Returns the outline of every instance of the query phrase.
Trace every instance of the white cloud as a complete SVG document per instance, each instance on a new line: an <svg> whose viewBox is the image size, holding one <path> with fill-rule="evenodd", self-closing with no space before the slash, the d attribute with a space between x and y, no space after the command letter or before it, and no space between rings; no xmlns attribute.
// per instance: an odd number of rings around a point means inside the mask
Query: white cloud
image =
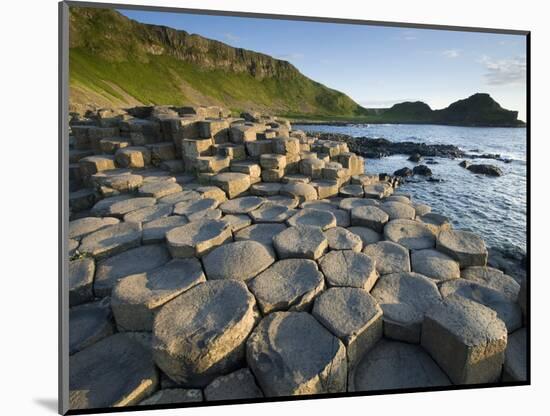
<svg viewBox="0 0 550 416"><path fill-rule="evenodd" d="M442 53L445 57L453 59L458 57L459 55L460 57L460 51L456 49L450 49L442 52Z"/></svg>
<svg viewBox="0 0 550 416"><path fill-rule="evenodd" d="M487 84L492 85L506 85L521 84L525 83L526 75L526 64L525 57L521 57L506 59L495 60L487 56L482 56L480 62L485 66L486 72L484 76Z"/></svg>

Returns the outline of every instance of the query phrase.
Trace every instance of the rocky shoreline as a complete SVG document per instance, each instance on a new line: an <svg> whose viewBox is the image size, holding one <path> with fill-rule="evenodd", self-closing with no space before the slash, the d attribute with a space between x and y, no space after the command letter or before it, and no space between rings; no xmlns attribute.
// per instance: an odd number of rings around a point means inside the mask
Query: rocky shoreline
<svg viewBox="0 0 550 416"><path fill-rule="evenodd" d="M526 278L488 250L482 238L474 233L452 229L450 221L410 195L396 191L401 179L386 175L365 175L363 157L347 142L294 130L287 120L247 112L236 118L221 107L162 107L102 111L71 119L70 158L69 288L70 314L69 400L71 409L249 399L298 395L374 391L526 380ZM451 154L453 149L426 150L436 152Z"/></svg>

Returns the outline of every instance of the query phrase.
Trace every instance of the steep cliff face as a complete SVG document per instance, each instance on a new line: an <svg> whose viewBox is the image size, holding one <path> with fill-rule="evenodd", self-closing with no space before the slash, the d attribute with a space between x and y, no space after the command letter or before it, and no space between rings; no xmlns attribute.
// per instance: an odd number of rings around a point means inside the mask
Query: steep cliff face
<svg viewBox="0 0 550 416"><path fill-rule="evenodd" d="M264 109L284 113L354 116L366 114L365 110L344 94L326 87L307 78L288 62L276 59L264 54L229 46L224 43L167 27L142 24L127 18L114 10L72 7L70 13L70 60L71 102L74 107L78 106L127 103L180 104L220 104L235 109Z"/></svg>

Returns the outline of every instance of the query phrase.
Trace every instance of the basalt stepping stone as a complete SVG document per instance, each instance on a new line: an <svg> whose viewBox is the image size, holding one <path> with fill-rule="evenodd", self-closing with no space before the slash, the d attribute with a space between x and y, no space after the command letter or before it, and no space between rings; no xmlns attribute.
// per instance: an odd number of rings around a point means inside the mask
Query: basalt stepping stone
<svg viewBox="0 0 550 416"><path fill-rule="evenodd" d="M99 202L92 208L92 212L96 215L101 216L113 216L121 219L125 214L138 209L152 206L156 204L156 199L151 197L143 197L129 198L117 200L113 199L117 197L105 199ZM112 199L111 204L105 201ZM101 204L106 202L105 205Z"/></svg>
<svg viewBox="0 0 550 416"><path fill-rule="evenodd" d="M96 265L96 270L94 284L94 291L95 295L100 297L109 296L116 283L122 278L129 275L146 272L161 266L170 260L170 256L168 250L162 245L146 245L126 251L104 260L99 261Z"/></svg>
<svg viewBox="0 0 550 416"><path fill-rule="evenodd" d="M324 199L320 200L306 201L300 204L300 208L305 209L313 209L324 210L333 211L337 209L338 208L334 206L329 199Z"/></svg>
<svg viewBox="0 0 550 416"><path fill-rule="evenodd" d="M273 312L283 310L304 310L308 308L314 299L324 288L324 281L323 276L319 271L316 263L312 260L298 259L288 259L279 261L274 264L250 282L249 287L252 292L255 296L259 305L260 309L264 315Z"/></svg>
<svg viewBox="0 0 550 416"><path fill-rule="evenodd" d="M124 215L123 220L128 223L132 222L135 223L149 222L161 218L166 217L172 214L173 207L170 205L164 204L143 208L132 211Z"/></svg>
<svg viewBox="0 0 550 416"><path fill-rule="evenodd" d="M311 181L311 177L306 175L300 174L288 174L283 177L282 180L283 183L298 183L296 182L304 183L308 183Z"/></svg>
<svg viewBox="0 0 550 416"><path fill-rule="evenodd" d="M72 307L69 312L69 354L72 355L84 349L106 337L112 335L114 331L114 326L112 322L112 316L108 297L98 302L89 303L78 306Z"/></svg>
<svg viewBox="0 0 550 416"><path fill-rule="evenodd" d="M339 205L340 208L345 210L350 211L355 208L365 206L379 206L379 204L375 199L361 198L349 197L342 199Z"/></svg>
<svg viewBox="0 0 550 416"><path fill-rule="evenodd" d="M115 154L115 161L119 167L128 168L143 168L151 163L151 151L145 147L135 146L136 147L130 146L132 147L127 147L117 150Z"/></svg>
<svg viewBox="0 0 550 416"><path fill-rule="evenodd" d="M355 234L342 227L335 227L325 231L325 235L328 241L329 249L334 250L352 250L356 252L360 252L363 246L361 238Z"/></svg>
<svg viewBox="0 0 550 416"><path fill-rule="evenodd" d="M495 268L482 266L473 266L462 270L460 277L484 285L501 293L512 301L516 301L517 298L520 291L520 285L510 276Z"/></svg>
<svg viewBox="0 0 550 416"><path fill-rule="evenodd" d="M399 244L410 250L419 250L433 248L435 245L435 237L431 230L421 223L413 220L398 219L389 221L384 227L384 235L385 239Z"/></svg>
<svg viewBox="0 0 550 416"><path fill-rule="evenodd" d="M347 227L347 230L360 237L365 248L368 245L376 243L382 240L382 235L371 229L366 227L357 226Z"/></svg>
<svg viewBox="0 0 550 416"><path fill-rule="evenodd" d="M461 296L481 304L495 311L497 315L504 323L509 333L514 331L522 326L522 315L520 307L515 302L510 300L499 292L490 288L474 282L461 279L452 280L444 283L440 286L440 292L444 298L453 295Z"/></svg>
<svg viewBox="0 0 550 416"><path fill-rule="evenodd" d="M357 288L339 287L328 289L316 298L312 312L313 316L334 335L340 339L346 347L348 363L348 372L351 373L363 355L373 347L380 339L383 331L382 318L382 310L375 299L365 290Z"/></svg>
<svg viewBox="0 0 550 416"><path fill-rule="evenodd" d="M306 209L298 210L298 212L287 220L287 224L290 226L309 226L318 227L324 231L334 227L336 227L336 219L334 215L329 211L325 211L313 209Z"/></svg>
<svg viewBox="0 0 550 416"><path fill-rule="evenodd" d="M507 345L505 353L505 359L503 368L502 381L527 381L527 333L525 328L521 328L508 336Z"/></svg>
<svg viewBox="0 0 550 416"><path fill-rule="evenodd" d="M151 405L174 404L201 402L203 401L202 391L199 389L191 389L171 388L169 389L163 389L157 392L150 397L139 403L139 405Z"/></svg>
<svg viewBox="0 0 550 416"><path fill-rule="evenodd" d="M416 217L416 212L414 208L410 204L394 201L387 201L379 205L379 208L388 214L390 220L401 219L407 219L412 220Z"/></svg>
<svg viewBox="0 0 550 416"><path fill-rule="evenodd" d="M78 249L79 253L91 255L97 259L112 256L140 245L142 234L141 224L133 223L120 223L103 228L90 234L83 238Z"/></svg>
<svg viewBox="0 0 550 416"><path fill-rule="evenodd" d="M350 215L348 211L338 208L339 203L337 204L332 203L331 200L326 199L322 200L305 202L301 204L302 208L314 209L324 211L328 211L332 213L335 217L337 226L347 228L350 224Z"/></svg>
<svg viewBox="0 0 550 416"><path fill-rule="evenodd" d="M226 172L213 176L211 179L211 183L216 186L220 187L227 195L228 199L233 199L247 190L248 190L251 184L250 180L250 176L242 173L232 172Z"/></svg>
<svg viewBox="0 0 550 416"><path fill-rule="evenodd" d="M398 390L412 388L422 388L448 386L452 384L445 374L425 351L419 346L401 342L391 341L383 339L365 355L357 367L353 379L353 385L348 386L348 391L361 392L393 389Z"/></svg>
<svg viewBox="0 0 550 416"><path fill-rule="evenodd" d="M244 358L244 345L256 322L255 300L243 282L232 280L217 280L198 284L163 306L157 314L154 321L152 346L155 363L173 380L185 386L203 387L209 384L216 376L236 370Z"/></svg>
<svg viewBox="0 0 550 416"><path fill-rule="evenodd" d="M123 202L134 198L130 195L114 195L116 196L111 196L98 201L94 205L91 209L91 214L100 217L108 216L111 206L119 202Z"/></svg>
<svg viewBox="0 0 550 416"><path fill-rule="evenodd" d="M216 378L204 389L204 393L206 401L229 400L263 398L264 396L257 384L251 371L247 368L243 368L227 375L223 375Z"/></svg>
<svg viewBox="0 0 550 416"><path fill-rule="evenodd" d="M367 185L363 187L365 195L365 198L381 199L392 194L393 190L390 184L386 183L380 183L378 184L373 184Z"/></svg>
<svg viewBox="0 0 550 416"><path fill-rule="evenodd" d="M364 191L362 186L360 185L355 185L351 184L353 185L347 185L340 188L339 192L340 196L345 197L343 198L353 197L362 198L364 195Z"/></svg>
<svg viewBox="0 0 550 416"><path fill-rule="evenodd" d="M224 214L245 214L250 212L260 207L264 203L264 199L260 197L254 196L249 196L245 197L241 197L230 200L225 202L220 205L220 208Z"/></svg>
<svg viewBox="0 0 550 416"><path fill-rule="evenodd" d="M437 235L442 231L447 231L453 229L450 220L445 216L435 213L431 212L420 216L415 219L423 223L429 228L430 228L435 235Z"/></svg>
<svg viewBox="0 0 550 416"><path fill-rule="evenodd" d="M363 253L372 258L375 262L377 272L381 275L403 272L410 272L411 268L409 252L405 247L395 243L387 241L380 241L380 242L368 245L363 249Z"/></svg>
<svg viewBox="0 0 550 416"><path fill-rule="evenodd" d="M500 378L507 342L507 333L505 325L497 316L496 312L478 303L461 296L451 295L427 312L422 327L422 346L445 372L454 384L472 384L496 382Z"/></svg>
<svg viewBox="0 0 550 416"><path fill-rule="evenodd" d="M250 226L252 222L249 216L242 214L236 215L227 215L223 216L222 220L228 223L233 234L244 228Z"/></svg>
<svg viewBox="0 0 550 416"><path fill-rule="evenodd" d="M407 196L393 194L393 195L387 197L384 202L389 201L404 203L404 204L411 205L411 201L410 198L406 197Z"/></svg>
<svg viewBox="0 0 550 416"><path fill-rule="evenodd" d="M250 216L255 223L283 223L291 217L296 214L297 211L295 209L291 209L286 206L268 202L265 203L259 208L249 213Z"/></svg>
<svg viewBox="0 0 550 416"><path fill-rule="evenodd" d="M442 281L460 278L460 271L458 263L448 256L436 250L430 249L425 249L423 250L413 250L411 254L411 261L412 271L418 273L422 274L436 281Z"/></svg>
<svg viewBox="0 0 550 416"><path fill-rule="evenodd" d="M180 227L173 228L166 235L167 244L171 254L175 258L200 257L207 253L215 247L224 243L232 238L231 228L228 223L222 220L212 220L204 219L202 220L194 221Z"/></svg>
<svg viewBox="0 0 550 416"><path fill-rule="evenodd" d="M219 206L219 201L215 199L211 198L203 198L205 199L193 200L185 201L177 203L174 207L174 214L179 215L184 215L188 217L194 214L210 209L215 209Z"/></svg>
<svg viewBox="0 0 550 416"><path fill-rule="evenodd" d="M165 242L167 232L174 228L187 224L188 220L183 216L176 215L159 218L142 224L143 225L142 244L153 244Z"/></svg>
<svg viewBox="0 0 550 416"><path fill-rule="evenodd" d="M76 254L76 251L79 246L79 241L74 239L68 239L68 253L69 257L71 257Z"/></svg>
<svg viewBox="0 0 550 416"><path fill-rule="evenodd" d="M229 243L219 246L203 257L202 261L208 280L226 279L241 280L246 281L256 276L270 266L275 260L274 253L266 246L256 241L249 240L245 241L238 241Z"/></svg>
<svg viewBox="0 0 550 416"><path fill-rule="evenodd" d="M351 224L355 226L362 226L370 228L377 232L382 233L385 225L389 220L388 214L379 208L375 206L359 206L351 210Z"/></svg>
<svg viewBox="0 0 550 416"><path fill-rule="evenodd" d="M99 172L91 176L91 181L98 186L104 186L120 192L128 192L136 189L143 184L143 176L127 172L119 173L119 169L116 170Z"/></svg>
<svg viewBox="0 0 550 416"><path fill-rule="evenodd" d="M243 229L239 231L235 234L235 241L250 240L256 241L267 246L272 246L273 242L273 237L287 229L287 226L284 224L279 224L275 223L273 224L258 224L252 225Z"/></svg>
<svg viewBox="0 0 550 416"><path fill-rule="evenodd" d="M485 266L487 262L488 252L484 242L479 236L471 232L454 230L440 232L437 238L436 245L437 249L452 257L458 261L462 269L470 266Z"/></svg>
<svg viewBox="0 0 550 416"><path fill-rule="evenodd" d="M266 183L265 182L261 183L253 184L250 189L251 194L259 196L271 196L278 195L282 185L279 183Z"/></svg>
<svg viewBox="0 0 550 416"><path fill-rule="evenodd" d="M157 181L153 182L147 183L141 186L138 191L139 195L152 197L157 198L161 198L173 194L177 193L182 192L182 188L179 184L175 182L165 181Z"/></svg>
<svg viewBox="0 0 550 416"><path fill-rule="evenodd" d="M349 250L343 250L341 251L333 251L326 254L320 261L320 266L327 280L328 286L344 286L360 288L370 291L375 284L378 278L378 274L375 268L375 262L367 255Z"/></svg>
<svg viewBox="0 0 550 416"><path fill-rule="evenodd" d="M384 330L384 337L412 343L420 343L421 326L425 313L439 303L442 299L436 284L431 279L416 273L394 273L380 277L371 294L376 298L383 310Z"/></svg>
<svg viewBox="0 0 550 416"><path fill-rule="evenodd" d="M81 174L84 177L92 175L102 171L116 169L114 157L109 155L103 155L101 156L88 156L81 159L78 162Z"/></svg>
<svg viewBox="0 0 550 416"><path fill-rule="evenodd" d="M200 220L218 220L222 218L223 214L221 210L219 209L206 209L206 210L195 212L186 216L189 222Z"/></svg>
<svg viewBox="0 0 550 416"><path fill-rule="evenodd" d="M145 347L132 333L112 335L70 357L69 364L69 408L77 409L107 408L134 405L138 403L155 391L158 384L158 375L152 360L150 349Z"/></svg>
<svg viewBox="0 0 550 416"><path fill-rule="evenodd" d="M198 192L190 190L184 191L179 192L168 195L158 199L158 204L165 204L174 205L180 202L184 202L194 200L198 200L202 198L202 195Z"/></svg>
<svg viewBox="0 0 550 416"><path fill-rule="evenodd" d="M199 260L193 258L189 259L175 259L158 268L145 272L127 276L118 281L112 292L111 305L119 331L151 331L153 326L154 314L160 307L192 287L206 280Z"/></svg>
<svg viewBox="0 0 550 416"><path fill-rule="evenodd" d="M423 216L430 213L431 211L431 207L425 204L414 204L413 207L414 205L416 216L417 218L421 216Z"/></svg>
<svg viewBox="0 0 550 416"><path fill-rule="evenodd" d="M307 313L301 312L278 312L265 317L254 330L247 342L247 361L265 395L271 397L310 394L346 392L347 367L345 347L342 342L321 325L314 317Z"/></svg>
<svg viewBox="0 0 550 416"><path fill-rule="evenodd" d="M69 303L71 307L77 305L90 301L93 297L93 281L95 269L95 264L92 258L83 258L81 259L73 260L69 262Z"/></svg>
<svg viewBox="0 0 550 416"><path fill-rule="evenodd" d="M96 217L86 217L75 220L69 222L69 233L68 237L74 239L79 240L83 237L91 233L99 230L108 226L117 224L121 221L119 219L111 217L100 218Z"/></svg>
<svg viewBox="0 0 550 416"><path fill-rule="evenodd" d="M299 199L295 197L289 196L280 195L277 195L273 196L265 197L266 202L270 202L275 204L282 205L286 206L291 209L296 208L299 204Z"/></svg>
<svg viewBox="0 0 550 416"><path fill-rule="evenodd" d="M204 186L202 187L197 187L194 191L201 193L202 198L207 199L214 199L221 203L225 202L227 200L227 196L223 190L216 186Z"/></svg>
<svg viewBox="0 0 550 416"><path fill-rule="evenodd" d="M297 258L316 259L322 256L322 255L328 247L328 241L322 231L319 227L304 226L303 225L290 227L273 237L273 244L280 259L289 258Z"/></svg>
<svg viewBox="0 0 550 416"><path fill-rule="evenodd" d="M318 199L318 195L316 189L312 185L304 183L287 183L282 186L280 190L280 194L283 195L293 197L298 199L299 203Z"/></svg>

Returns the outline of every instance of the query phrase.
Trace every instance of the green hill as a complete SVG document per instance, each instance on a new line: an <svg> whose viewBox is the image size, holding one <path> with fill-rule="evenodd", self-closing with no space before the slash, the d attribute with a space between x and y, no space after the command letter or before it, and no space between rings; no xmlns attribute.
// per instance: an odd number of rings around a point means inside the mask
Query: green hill
<svg viewBox="0 0 550 416"><path fill-rule="evenodd" d="M329 88L306 77L288 62L248 50L231 47L223 43L166 27L138 23L113 10L94 8L70 7L70 52L69 56L70 74L70 105L72 111L82 111L88 108L145 104L202 105L222 105L235 111L248 110L265 110L277 114L346 117L364 116L368 112L343 93Z"/></svg>

